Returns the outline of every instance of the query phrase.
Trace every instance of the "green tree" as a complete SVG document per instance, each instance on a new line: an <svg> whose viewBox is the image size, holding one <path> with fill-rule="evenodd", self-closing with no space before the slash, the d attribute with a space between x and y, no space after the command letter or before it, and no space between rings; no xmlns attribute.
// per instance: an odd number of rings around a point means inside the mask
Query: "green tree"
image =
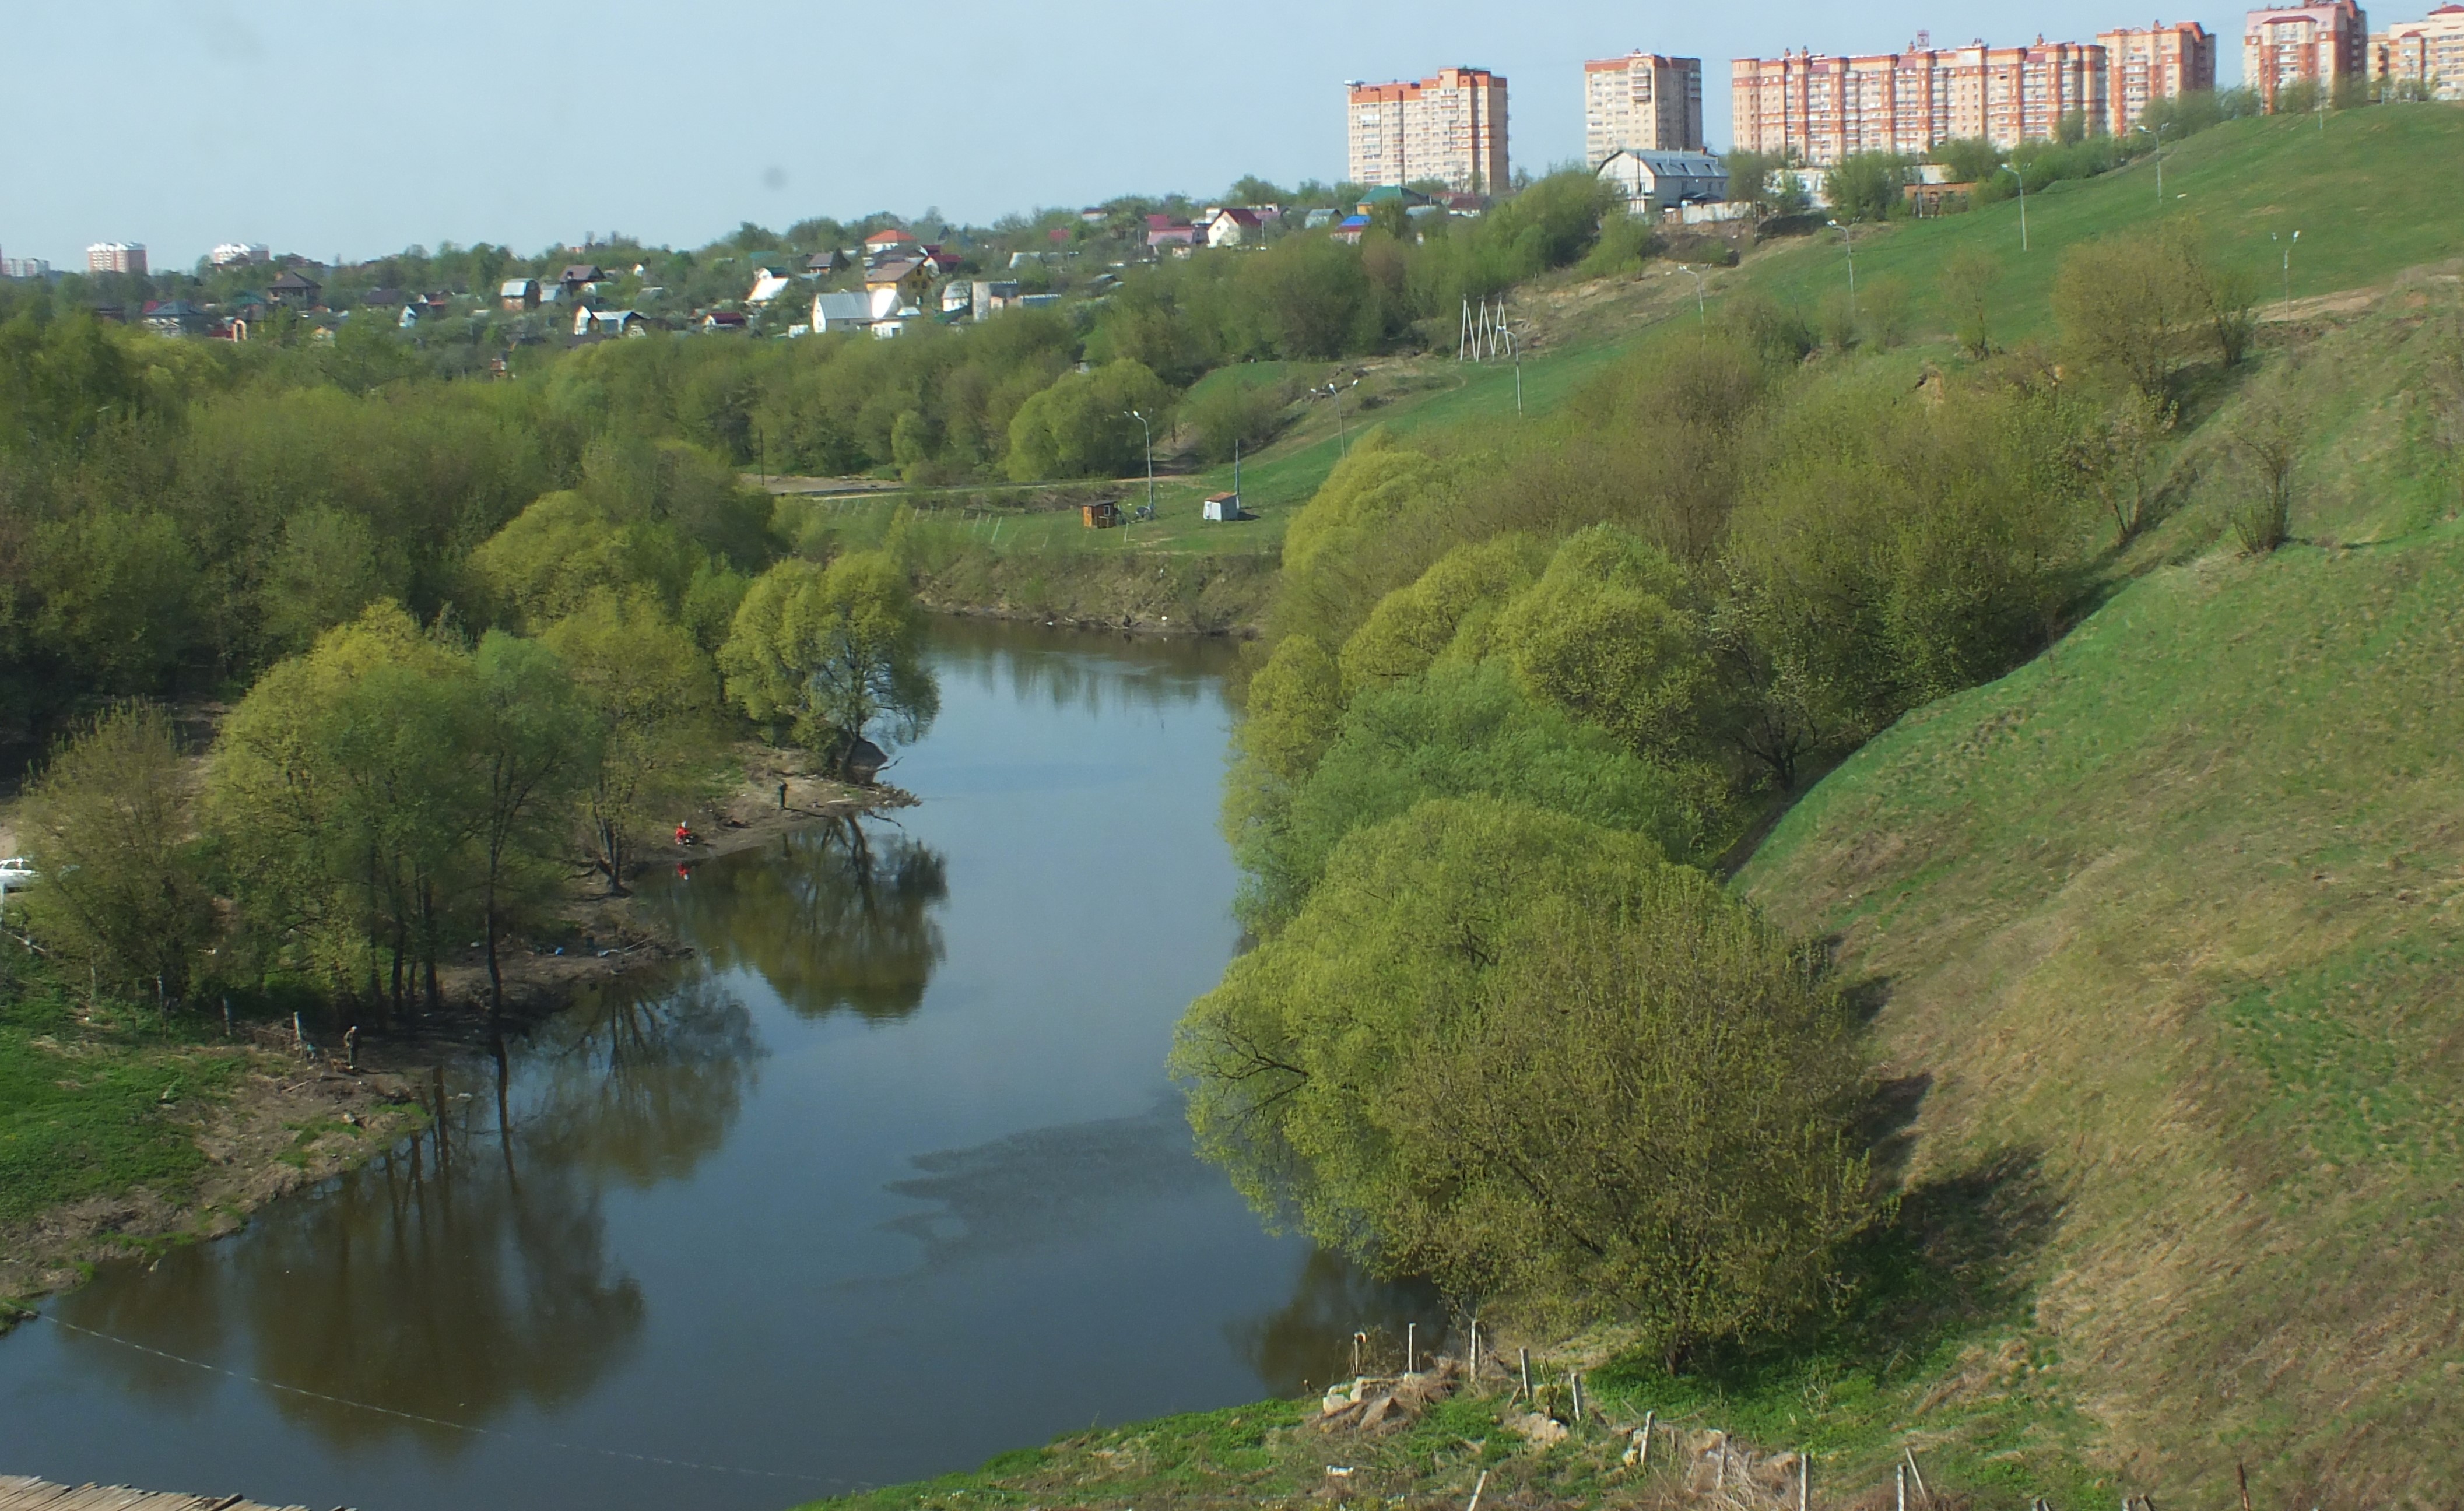
<svg viewBox="0 0 2464 1511"><path fill-rule="evenodd" d="M1065 375L1022 405L1009 425L1009 475L1020 481L1072 477L1119 477L1141 468L1146 431L1131 411L1145 412L1150 426L1160 428L1171 398L1153 373L1139 363L1123 359L1089 373Z"/></svg>
<svg viewBox="0 0 2464 1511"><path fill-rule="evenodd" d="M113 985L175 1000L186 994L193 966L214 931L210 899L191 863L190 777L171 719L150 704L122 703L78 725L57 745L28 791L21 814L41 885L31 892L37 928L54 950L87 964Z"/></svg>
<svg viewBox="0 0 2464 1511"><path fill-rule="evenodd" d="M691 632L669 617L650 595L601 591L573 615L551 626L542 638L561 659L599 719L601 755L582 801L593 862L606 879L610 893L624 893L637 844L695 791L699 767L714 754L717 684L715 669Z"/></svg>
<svg viewBox="0 0 2464 1511"><path fill-rule="evenodd" d="M476 848L475 879L489 977L489 1004L492 1022L500 1015L504 996L498 946L508 924L551 878L542 870L559 850L576 795L590 783L600 754L600 725L554 651L541 643L492 630L482 639L470 665L462 724L475 803L468 825Z"/></svg>
<svg viewBox="0 0 2464 1511"><path fill-rule="evenodd" d="M281 542L256 589L256 605L264 639L283 655L304 651L326 629L357 618L371 602L399 595L391 573L364 518L331 508L311 507L285 519Z"/></svg>
<svg viewBox="0 0 2464 1511"><path fill-rule="evenodd" d="M1171 1067L1194 1085L1189 1113L1203 1153L1225 1166L1253 1205L1391 1275L1426 1275L1460 1301L1498 1296L1617 1316L1644 1328L1674 1366L1696 1345L1780 1325L1823 1299L1837 1244L1872 1220L1866 1163L1851 1133L1867 1081L1855 1025L1806 953L1758 920L1697 871L1662 863L1648 841L1501 801L1436 801L1347 839L1292 927L1236 962L1181 1022Z"/></svg>
<svg viewBox="0 0 2464 1511"><path fill-rule="evenodd" d="M29 575L36 602L29 638L67 665L78 680L115 692L144 693L164 690L184 656L190 650L202 574L195 555L169 515L154 512L128 514L105 508L36 525L32 535Z"/></svg>
<svg viewBox="0 0 2464 1511"><path fill-rule="evenodd" d="M1481 644L1464 647L1468 660L1486 653L1486 637L1464 627L1476 616L1492 616L1520 591L1528 587L1543 569L1542 547L1526 536L1508 535L1451 550L1410 585L1386 595L1344 646L1339 656L1345 695L1423 673L1466 634Z"/></svg>
<svg viewBox="0 0 2464 1511"><path fill-rule="evenodd" d="M386 1004L400 1018L421 971L431 1011L439 1002L436 965L451 909L474 887L470 843L482 801L470 755L469 654L452 639L426 631L389 601L319 637L312 650L269 668L226 720L208 769L206 823L228 870L247 944L267 974L306 976L348 998Z"/></svg>
<svg viewBox="0 0 2464 1511"><path fill-rule="evenodd" d="M938 712L938 689L922 657L920 617L904 571L887 552L846 555L825 567L799 560L782 561L752 582L718 658L729 696L756 721L786 726L797 740L845 776L859 740L909 741L919 736Z"/></svg>
<svg viewBox="0 0 2464 1511"><path fill-rule="evenodd" d="M1527 694L1612 733L1638 753L1666 757L1699 738L1712 682L1708 643L1696 615L1681 606L1691 594L1683 570L1651 546L1615 526L1598 526L1573 537L1560 547L1537 583L1514 599L1497 620L1493 644Z"/></svg>
<svg viewBox="0 0 2464 1511"><path fill-rule="evenodd" d="M1342 686L1335 662L1313 638L1295 634L1282 641L1249 685L1247 712L1237 735L1243 753L1272 777L1288 782L1305 777L1338 731L1342 707Z"/></svg>
<svg viewBox="0 0 2464 1511"><path fill-rule="evenodd" d="M1909 178L1906 161L1891 153L1862 152L1848 155L1827 172L1824 186L1835 215L1842 221L1880 222L1903 212L1903 188Z"/></svg>
<svg viewBox="0 0 2464 1511"><path fill-rule="evenodd" d="M1981 358L1991 350L1990 329L2003 270L2001 260L1980 248L1970 247L1955 252L1943 267L1938 285L1945 304L1951 317L1953 337L1970 356Z"/></svg>

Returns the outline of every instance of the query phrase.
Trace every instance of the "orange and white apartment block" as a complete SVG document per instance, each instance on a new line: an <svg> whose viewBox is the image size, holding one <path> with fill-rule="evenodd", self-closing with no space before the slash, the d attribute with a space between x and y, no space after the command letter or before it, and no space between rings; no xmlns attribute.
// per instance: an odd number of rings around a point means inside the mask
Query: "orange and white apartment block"
<svg viewBox="0 0 2464 1511"><path fill-rule="evenodd" d="M1415 82L1348 83L1349 181L1375 187L1438 180L1456 192L1497 193L1509 184L1507 79L1482 68L1451 67Z"/></svg>
<svg viewBox="0 0 2464 1511"><path fill-rule="evenodd" d="M2096 41L2105 50L2110 111L2105 129L2117 137L2132 131L2151 100L2214 89L2216 77L2216 37L2195 21L2167 23L2160 21L2148 27L2101 32Z"/></svg>
<svg viewBox="0 0 2464 1511"><path fill-rule="evenodd" d="M2367 64L2369 77L2374 84L2410 80L2429 83L2436 99L2452 101L2464 100L2464 5L2448 4L2433 10L2421 21L2396 23L2369 37Z"/></svg>
<svg viewBox="0 0 2464 1511"><path fill-rule="evenodd" d="M2350 0L2332 0L2328 3L2255 10L2248 11L2244 41L2244 83L2257 92L2271 112L2280 92L2296 85L2312 82L2328 92L2346 79L2366 78L2369 39L2365 13Z"/></svg>
<svg viewBox="0 0 2464 1511"><path fill-rule="evenodd" d="M1619 151L1702 151L1705 149L1701 59L1664 56L1639 51L1624 57L1585 61L1584 85L1587 160L1595 170Z"/></svg>
<svg viewBox="0 0 2464 1511"><path fill-rule="evenodd" d="M1789 155L1809 165L1829 165L1859 151L1921 155L1944 141L1981 138L2006 149L2027 140L2053 138L2063 117L2081 114L2096 127L2109 120L2111 107L2106 50L2100 45L2039 40L2026 47L1991 48L1980 40L1967 46L1936 49L1922 32L1908 49L1895 54L1833 56L1800 50L1775 58L1742 58L1732 61L1734 146L1741 151Z"/></svg>

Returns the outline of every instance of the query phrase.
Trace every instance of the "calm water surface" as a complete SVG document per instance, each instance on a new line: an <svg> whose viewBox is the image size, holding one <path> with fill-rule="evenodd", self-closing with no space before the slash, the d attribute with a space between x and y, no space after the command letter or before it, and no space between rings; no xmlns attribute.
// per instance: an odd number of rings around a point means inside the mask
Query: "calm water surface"
<svg viewBox="0 0 2464 1511"><path fill-rule="evenodd" d="M944 714L889 776L926 800L888 821L813 829L654 889L699 952L686 967L593 995L517 1048L508 1073L448 1069L448 1132L265 1214L239 1237L109 1273L55 1306L62 1319L231 1372L219 1373L36 1322L0 1343L0 1471L387 1511L438 1507L767 1507L953 1469L1089 1424L1223 1405L1326 1380L1355 1325L1439 1319L1425 1303L1373 1286L1300 1241L1267 1237L1221 1175L1198 1162L1162 1066L1174 1020L1235 951L1234 869L1215 827L1226 728L1221 646L1149 645L1021 628L954 625L937 631Z"/></svg>

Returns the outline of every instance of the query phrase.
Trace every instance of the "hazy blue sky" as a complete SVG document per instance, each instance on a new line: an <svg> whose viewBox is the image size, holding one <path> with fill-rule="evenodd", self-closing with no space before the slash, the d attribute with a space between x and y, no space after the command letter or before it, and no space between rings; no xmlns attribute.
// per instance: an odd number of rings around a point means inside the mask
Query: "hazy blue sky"
<svg viewBox="0 0 2464 1511"><path fill-rule="evenodd" d="M1341 80L1419 76L1453 62L1490 67L1509 77L1511 157L1533 171L1581 155L1580 61L1640 48L1706 58L1706 125L1715 146L1730 135L1727 59L1803 45L1833 52L1891 50L1928 27L1938 42L2089 38L2101 27L2149 19L2087 0L1639 5L1590 0L1249 0L1205 5L1094 0L1030 6L966 0L904 8L800 0L723 9L635 0L299 0L280 8L211 0L131 0L108 7L49 4L12 19L5 145L0 147L0 250L80 267L89 241L144 241L158 265L187 265L217 240L259 241L321 257L363 256L415 243L487 240L531 250L615 228L657 243L700 244L750 218L778 228L808 215L940 209L962 220L1141 190L1216 194L1241 174L1336 180L1345 165ZM2226 82L2238 76L2237 11L2198 14L2218 35Z"/></svg>

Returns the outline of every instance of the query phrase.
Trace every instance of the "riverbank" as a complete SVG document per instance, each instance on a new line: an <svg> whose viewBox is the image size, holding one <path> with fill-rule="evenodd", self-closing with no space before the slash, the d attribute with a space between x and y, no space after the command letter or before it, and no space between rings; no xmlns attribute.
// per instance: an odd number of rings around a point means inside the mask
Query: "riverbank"
<svg viewBox="0 0 2464 1511"><path fill-rule="evenodd" d="M973 547L916 566L918 601L935 613L1141 633L1249 637L1257 633L1278 575L1279 554L1221 555L1134 550L1009 554Z"/></svg>
<svg viewBox="0 0 2464 1511"><path fill-rule="evenodd" d="M363 1028L352 1052L316 1013L275 1022L199 1010L169 1015L92 992L19 937L13 925L0 942L0 1298L23 1303L79 1284L101 1263L235 1232L257 1207L341 1173L428 1124L433 1110L427 1088L437 1067L489 1051L485 966L476 950L461 952L438 972L445 1010L397 1026ZM673 958L683 948L628 896L609 896L595 874L580 873L563 897L500 956L510 1028L519 1033L561 1008L579 987ZM800 754L747 743L735 751L736 780L690 815L697 839L690 848L665 842L645 848L644 867L688 865L758 845L812 823L911 805L917 799L893 786L859 787L817 776ZM13 821L0 808L0 853L13 853Z"/></svg>

